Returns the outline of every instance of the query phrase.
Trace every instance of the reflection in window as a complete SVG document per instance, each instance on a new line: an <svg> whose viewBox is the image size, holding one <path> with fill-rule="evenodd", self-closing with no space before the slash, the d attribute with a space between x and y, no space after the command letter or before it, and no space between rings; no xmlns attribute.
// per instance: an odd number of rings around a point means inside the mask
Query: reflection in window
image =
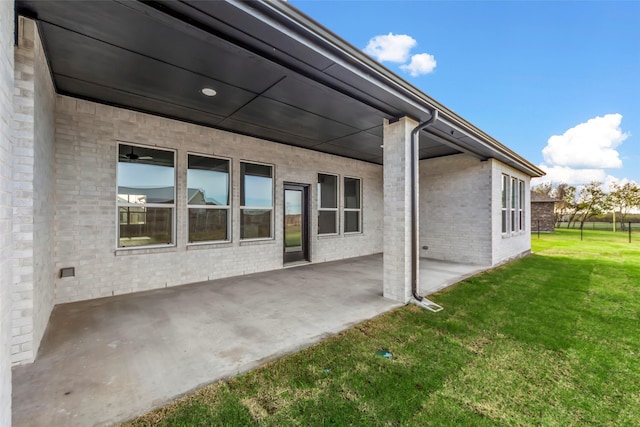
<svg viewBox="0 0 640 427"><path fill-rule="evenodd" d="M241 170L240 194L241 198L240 205L240 216L241 224L240 233L241 239L249 239L272 238L273 187L273 170L272 166L241 162L240 164Z"/></svg>
<svg viewBox="0 0 640 427"><path fill-rule="evenodd" d="M338 177L334 175L322 174L318 174L318 234L338 234Z"/></svg>
<svg viewBox="0 0 640 427"><path fill-rule="evenodd" d="M175 185L174 161L174 152L159 149L119 144L117 205L119 212L118 247L127 247L174 244Z"/></svg>
<svg viewBox="0 0 640 427"><path fill-rule="evenodd" d="M361 179L344 177L344 233L350 233L361 232Z"/></svg>
<svg viewBox="0 0 640 427"><path fill-rule="evenodd" d="M189 229L188 242L229 241L230 204L230 186L230 168L228 160L189 154L188 159L187 185L188 225Z"/></svg>

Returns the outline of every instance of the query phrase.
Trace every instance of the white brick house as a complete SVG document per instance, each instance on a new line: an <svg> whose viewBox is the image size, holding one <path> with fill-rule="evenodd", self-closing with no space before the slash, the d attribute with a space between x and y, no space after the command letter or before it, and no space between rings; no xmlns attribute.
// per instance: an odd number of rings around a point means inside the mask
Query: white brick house
<svg viewBox="0 0 640 427"><path fill-rule="evenodd" d="M404 303L412 297L417 257L495 265L529 253L529 180L543 171L286 4L229 2L146 4L141 3L37 1L0 1L0 335L2 342L0 425L10 425L11 365L34 361L53 305L282 268L289 262L320 262L384 252L384 295ZM173 197L151 198L149 189L173 189ZM188 200L194 188L209 196L196 204ZM201 93L205 88L215 89L214 98Z"/></svg>

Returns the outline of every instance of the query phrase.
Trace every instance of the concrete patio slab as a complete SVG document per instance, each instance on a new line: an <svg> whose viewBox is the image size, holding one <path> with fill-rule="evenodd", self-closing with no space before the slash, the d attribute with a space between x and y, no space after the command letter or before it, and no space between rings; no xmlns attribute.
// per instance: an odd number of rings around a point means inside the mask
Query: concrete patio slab
<svg viewBox="0 0 640 427"><path fill-rule="evenodd" d="M419 288L420 294L425 296L432 294L470 277L487 270L491 266L482 266L473 264L457 263L437 260L426 258L421 258L419 266L420 271Z"/></svg>
<svg viewBox="0 0 640 427"><path fill-rule="evenodd" d="M36 362L13 369L13 426L74 426L107 425L129 419L206 384L247 371L284 354L290 353L400 305L382 297L382 255L375 255L336 262L313 264L258 274L56 306L52 314ZM470 271L450 263L428 262L424 265L431 274L426 275L423 291L452 283Z"/></svg>

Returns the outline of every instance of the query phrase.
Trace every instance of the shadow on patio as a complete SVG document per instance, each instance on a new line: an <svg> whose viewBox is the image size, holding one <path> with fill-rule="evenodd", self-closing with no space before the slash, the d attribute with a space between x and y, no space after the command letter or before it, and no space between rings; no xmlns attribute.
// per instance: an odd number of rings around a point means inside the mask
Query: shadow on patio
<svg viewBox="0 0 640 427"><path fill-rule="evenodd" d="M293 352L400 305L382 297L382 254L333 262L307 265L269 272L126 295L55 306L35 364L13 368L13 425L18 426L85 425L104 425L126 420L208 383L249 370L284 354ZM485 268L421 259L422 293L429 293L458 281Z"/></svg>

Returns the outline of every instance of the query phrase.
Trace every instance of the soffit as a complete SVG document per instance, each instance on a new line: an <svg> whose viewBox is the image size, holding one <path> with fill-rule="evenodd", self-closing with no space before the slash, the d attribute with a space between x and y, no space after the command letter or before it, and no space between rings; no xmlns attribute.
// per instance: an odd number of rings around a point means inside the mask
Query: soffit
<svg viewBox="0 0 640 427"><path fill-rule="evenodd" d="M259 2L183 1L141 3L134 1L79 1L16 1L18 12L37 20L56 88L59 93L266 139L272 141L380 164L382 160L382 126L384 120L408 116L419 121L429 117L429 106L395 92L363 70L363 64L337 48L330 52L317 47L327 42L312 31L298 37L287 22L274 23L269 16L270 8ZM420 159L456 154L466 151L446 141L470 145L469 150L484 158L495 157L517 166L510 158L455 131L457 127L437 122L433 129L420 133ZM215 97L205 97L200 92L206 86L218 91Z"/></svg>

